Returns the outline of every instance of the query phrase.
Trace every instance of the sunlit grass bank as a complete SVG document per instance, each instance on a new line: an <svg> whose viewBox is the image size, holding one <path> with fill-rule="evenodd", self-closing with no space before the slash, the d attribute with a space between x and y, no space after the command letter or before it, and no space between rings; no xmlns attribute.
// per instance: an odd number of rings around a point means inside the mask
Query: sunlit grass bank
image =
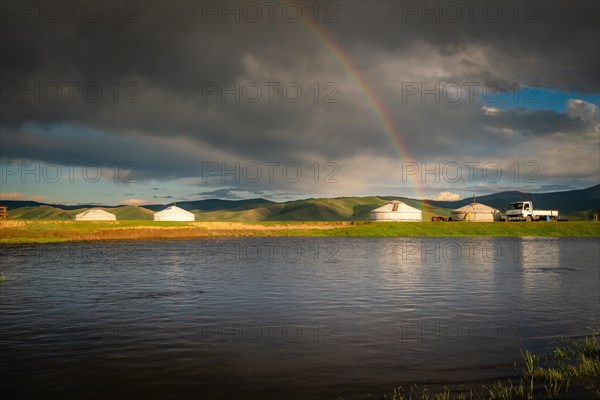
<svg viewBox="0 0 600 400"><path fill-rule="evenodd" d="M463 222L422 222L418 223L404 222L372 222L359 225L342 227L329 231L322 231L323 235L348 236L543 236L600 236L600 223L584 222L544 222L526 223L514 222L510 223L504 222L475 223Z"/></svg>
<svg viewBox="0 0 600 400"><path fill-rule="evenodd" d="M465 236L600 236L600 223L590 222L537 222L533 223L517 222L472 223L464 222L422 222L418 223L400 222L263 222L250 223L230 222L165 222L143 221L51 221L29 220L10 220L0 222L0 243L39 243L90 240L168 239L185 238L250 236L305 236L376 237Z"/></svg>

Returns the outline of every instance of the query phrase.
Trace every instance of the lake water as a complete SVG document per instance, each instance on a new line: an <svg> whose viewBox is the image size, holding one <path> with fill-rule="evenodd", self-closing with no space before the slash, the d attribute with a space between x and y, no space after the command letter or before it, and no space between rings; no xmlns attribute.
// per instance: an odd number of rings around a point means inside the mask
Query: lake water
<svg viewBox="0 0 600 400"><path fill-rule="evenodd" d="M363 398L366 392L380 393L395 386L415 382L422 384L484 384L513 374L522 348L543 352L554 338L587 335L587 327L598 326L600 315L600 244L598 238L246 238L200 240L97 242L0 247L0 269L8 280L0 286L0 373L4 380L2 392L13 398L47 397L51 398L154 399L179 398L310 399Z"/></svg>

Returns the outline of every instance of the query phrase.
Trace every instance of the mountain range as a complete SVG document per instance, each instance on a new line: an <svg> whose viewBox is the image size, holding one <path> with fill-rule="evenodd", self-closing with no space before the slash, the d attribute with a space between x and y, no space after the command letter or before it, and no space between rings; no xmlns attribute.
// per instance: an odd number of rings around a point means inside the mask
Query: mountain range
<svg viewBox="0 0 600 400"><path fill-rule="evenodd" d="M270 221L368 220L371 210L396 199L423 210L423 219L427 220L434 216L449 216L451 210L470 203L474 200L470 198L453 201L418 200L399 196L370 196L364 197L323 198L298 200L280 203L260 198L255 199L235 200L209 199L205 200L176 202L177 206L192 212L196 215L196 219L202 221L242 221L247 222ZM600 209L600 184L586 189L544 193L530 193L515 191L506 191L477 197L476 201L501 210L510 202L524 200L532 200L536 209L558 209L563 217L571 219L590 219L594 211ZM66 220L87 209L96 207L96 204L71 205L39 203L34 201L0 200L0 204L8 207L9 218L30 219ZM140 206L98 206L116 215L118 220L152 220L154 212L158 211L171 204L151 204Z"/></svg>

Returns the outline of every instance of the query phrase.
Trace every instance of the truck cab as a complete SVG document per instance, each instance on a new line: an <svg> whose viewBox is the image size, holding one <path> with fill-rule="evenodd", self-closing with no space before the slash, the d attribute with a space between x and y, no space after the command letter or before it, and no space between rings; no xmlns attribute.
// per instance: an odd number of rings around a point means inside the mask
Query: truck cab
<svg viewBox="0 0 600 400"><path fill-rule="evenodd" d="M524 201L520 202L514 202L509 204L506 210L506 221L521 221L526 220L528 213L532 207L532 203L528 201Z"/></svg>

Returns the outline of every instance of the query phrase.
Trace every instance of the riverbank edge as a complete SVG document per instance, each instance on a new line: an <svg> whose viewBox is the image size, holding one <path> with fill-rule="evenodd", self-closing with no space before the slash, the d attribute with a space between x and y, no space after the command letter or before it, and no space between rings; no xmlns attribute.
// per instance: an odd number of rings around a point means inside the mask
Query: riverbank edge
<svg viewBox="0 0 600 400"><path fill-rule="evenodd" d="M518 222L467 223L463 222L401 222L335 221L221 222L165 222L143 221L59 221L37 220L10 220L0 222L0 244L19 244L111 240L155 240L246 237L600 237L600 223L580 221L566 222L536 222L532 223Z"/></svg>

